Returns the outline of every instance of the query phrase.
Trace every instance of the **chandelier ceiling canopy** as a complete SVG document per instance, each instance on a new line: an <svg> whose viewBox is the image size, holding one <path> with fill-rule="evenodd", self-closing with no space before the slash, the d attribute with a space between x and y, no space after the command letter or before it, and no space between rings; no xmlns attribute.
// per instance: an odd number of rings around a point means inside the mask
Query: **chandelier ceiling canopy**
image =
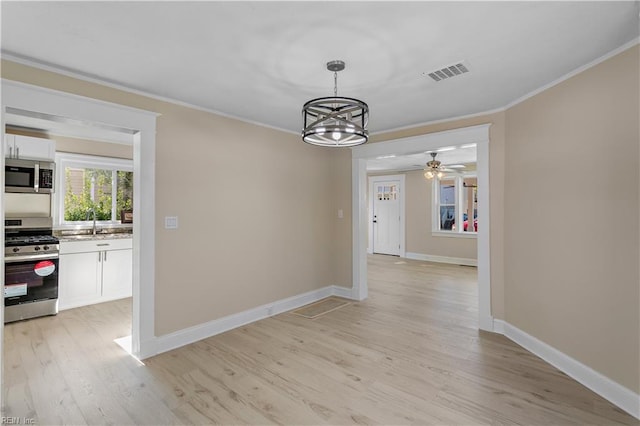
<svg viewBox="0 0 640 426"><path fill-rule="evenodd" d="M337 97L337 73L345 69L345 62L338 60L327 62L327 69L334 72L334 96L313 99L304 104L302 111L303 128L302 133L302 140L313 145L335 147L350 147L366 143L369 135L367 130L369 111L368 105L361 100L345 97Z"/></svg>

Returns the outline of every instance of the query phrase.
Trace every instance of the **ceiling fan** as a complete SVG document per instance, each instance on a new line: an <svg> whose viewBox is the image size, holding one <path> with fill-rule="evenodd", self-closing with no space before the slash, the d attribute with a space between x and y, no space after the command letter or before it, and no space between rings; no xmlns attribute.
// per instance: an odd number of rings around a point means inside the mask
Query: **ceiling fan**
<svg viewBox="0 0 640 426"><path fill-rule="evenodd" d="M430 152L432 159L426 163L425 171L424 176L428 179L433 179L435 176L439 179L443 177L445 173L461 173L460 169L464 169L466 166L458 164L449 166L443 165L440 160L436 160L437 152Z"/></svg>
<svg viewBox="0 0 640 426"><path fill-rule="evenodd" d="M430 154L433 160L427 161L424 176L428 179L433 179L435 176L439 179L443 177L445 171L447 171L440 161L436 160L437 152L431 152Z"/></svg>

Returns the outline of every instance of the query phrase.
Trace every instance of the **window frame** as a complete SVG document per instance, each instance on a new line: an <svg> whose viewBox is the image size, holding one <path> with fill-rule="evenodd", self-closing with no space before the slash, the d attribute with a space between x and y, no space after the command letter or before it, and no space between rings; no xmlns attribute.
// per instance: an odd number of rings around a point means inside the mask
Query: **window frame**
<svg viewBox="0 0 640 426"><path fill-rule="evenodd" d="M134 172L133 160L113 157L104 157L91 155L57 152L55 158L57 174L56 181L56 190L52 198L54 227L57 229L81 229L93 226L93 220L66 222L64 219L64 211L65 207L64 203L66 192L66 175L65 171L66 167L89 168L116 171ZM121 227L125 228L132 227L132 224L122 224L119 219L107 221L101 220L96 221L96 225L105 226L112 228ZM114 212L117 201L116 197L117 191L117 180L112 180L112 212ZM116 212L112 217L118 217Z"/></svg>
<svg viewBox="0 0 640 426"><path fill-rule="evenodd" d="M431 199L432 207L432 236L442 237L463 238L477 238L478 231L464 231L464 227L460 226L453 230L442 230L440 227L440 181L454 179L455 193L455 207L456 223L460 224L463 223L464 207L464 194L462 190L465 178L477 178L477 172L464 172L460 173L446 173L441 179L435 178L432 181L432 195Z"/></svg>

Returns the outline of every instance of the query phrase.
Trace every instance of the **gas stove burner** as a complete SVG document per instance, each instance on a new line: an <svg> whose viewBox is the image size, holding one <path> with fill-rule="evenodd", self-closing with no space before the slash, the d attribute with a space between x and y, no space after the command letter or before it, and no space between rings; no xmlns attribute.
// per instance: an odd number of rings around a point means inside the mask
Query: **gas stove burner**
<svg viewBox="0 0 640 426"><path fill-rule="evenodd" d="M58 244L59 242L58 238L50 235L36 235L34 236L13 236L5 238L5 246L25 246L30 245L53 244Z"/></svg>

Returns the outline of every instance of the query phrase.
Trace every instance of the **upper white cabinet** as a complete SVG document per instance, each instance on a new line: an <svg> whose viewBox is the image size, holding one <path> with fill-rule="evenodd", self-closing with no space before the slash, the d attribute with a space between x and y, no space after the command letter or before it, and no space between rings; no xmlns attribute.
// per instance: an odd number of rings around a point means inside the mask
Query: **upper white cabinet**
<svg viewBox="0 0 640 426"><path fill-rule="evenodd" d="M9 134L5 134L5 157L8 158L24 159L55 160L55 141L48 139Z"/></svg>

